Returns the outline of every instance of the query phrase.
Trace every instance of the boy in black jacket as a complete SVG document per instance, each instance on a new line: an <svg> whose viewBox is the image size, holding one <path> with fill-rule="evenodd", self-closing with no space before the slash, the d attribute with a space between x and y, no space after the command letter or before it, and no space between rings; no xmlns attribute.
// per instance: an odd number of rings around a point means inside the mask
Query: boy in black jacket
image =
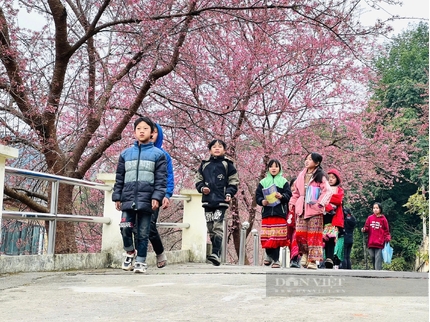
<svg viewBox="0 0 430 322"><path fill-rule="evenodd" d="M196 174L195 181L197 190L202 193L202 205L205 209L205 214L208 231L212 245L212 253L206 258L216 266L220 265L220 256L223 238L223 221L225 212L229 206L231 199L237 192L239 183L237 171L232 162L224 157L226 148L226 143L218 139L210 142L208 146L211 155L209 160L203 160Z"/></svg>

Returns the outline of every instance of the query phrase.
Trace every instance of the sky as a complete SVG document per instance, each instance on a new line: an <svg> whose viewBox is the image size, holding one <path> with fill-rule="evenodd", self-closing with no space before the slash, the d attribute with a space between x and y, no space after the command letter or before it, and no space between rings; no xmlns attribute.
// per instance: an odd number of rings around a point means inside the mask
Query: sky
<svg viewBox="0 0 430 322"><path fill-rule="evenodd" d="M365 2L373 2L373 0L362 1L363 5L363 13L361 18L363 25L373 25L378 18L384 20L397 15L408 18L406 19L398 19L390 23L395 30L391 34L396 35L408 27L408 23L417 23L421 20L416 18L421 18L428 22L429 18L429 0L403 0L403 5L391 5L383 4L385 5L378 4L379 10L375 10L369 6L365 6ZM21 25L25 25L25 27L35 29L40 29L44 22L42 17L38 17L33 15L29 15L25 10L21 9L19 13L19 21ZM28 25L30 21L31 26Z"/></svg>
<svg viewBox="0 0 430 322"><path fill-rule="evenodd" d="M429 22L429 0L404 0L402 5L391 5L383 4L385 5L378 4L379 10L376 10L370 7L363 7L363 13L361 17L361 20L364 25L371 25L375 23L377 19L385 20L397 15L406 18L402 19L397 19L394 21L389 23L394 29L392 33L393 35L397 35L408 28L408 24L412 23L417 25L419 21Z"/></svg>

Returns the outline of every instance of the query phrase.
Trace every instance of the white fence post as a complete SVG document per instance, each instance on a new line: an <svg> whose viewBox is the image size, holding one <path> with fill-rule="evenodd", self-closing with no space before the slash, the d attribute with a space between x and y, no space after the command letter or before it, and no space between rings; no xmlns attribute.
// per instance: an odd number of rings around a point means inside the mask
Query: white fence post
<svg viewBox="0 0 430 322"><path fill-rule="evenodd" d="M2 145L0 145L0 240L1 242L2 234L1 230L2 224L2 212L4 208L3 203L4 195L5 173L6 159L15 158L17 158L19 154L19 150L14 148L9 147Z"/></svg>
<svg viewBox="0 0 430 322"><path fill-rule="evenodd" d="M102 251L112 254L114 262L119 261L120 263L123 250L123 244L119 226L121 216L121 212L115 209L115 204L112 200L112 191L105 191L104 196L104 217L107 217L111 219L111 224L103 224L102 241ZM96 178L113 187L115 182L115 173L99 173Z"/></svg>
<svg viewBox="0 0 430 322"><path fill-rule="evenodd" d="M201 194L194 189L182 189L179 194L189 196L192 198L188 201L184 201L183 223L190 223L190 227L182 230L182 250L190 250L190 262L206 262L207 231L206 222L201 201Z"/></svg>

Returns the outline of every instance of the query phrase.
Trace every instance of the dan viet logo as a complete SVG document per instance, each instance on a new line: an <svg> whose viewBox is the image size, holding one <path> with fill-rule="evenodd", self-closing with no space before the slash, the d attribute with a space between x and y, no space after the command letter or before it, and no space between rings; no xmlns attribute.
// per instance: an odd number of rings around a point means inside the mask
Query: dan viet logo
<svg viewBox="0 0 430 322"><path fill-rule="evenodd" d="M282 276L276 275L272 275L266 277L266 296L275 296L320 295L338 295L346 293L344 286L345 278L332 276L318 277Z"/></svg>

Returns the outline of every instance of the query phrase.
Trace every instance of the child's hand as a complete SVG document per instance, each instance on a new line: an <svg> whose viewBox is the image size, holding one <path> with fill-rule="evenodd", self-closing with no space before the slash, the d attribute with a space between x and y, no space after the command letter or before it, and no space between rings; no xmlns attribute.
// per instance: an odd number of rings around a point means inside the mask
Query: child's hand
<svg viewBox="0 0 430 322"><path fill-rule="evenodd" d="M364 227L360 229L362 230L360 231L365 232L365 228Z"/></svg>
<svg viewBox="0 0 430 322"><path fill-rule="evenodd" d="M159 201L154 199L152 199L152 210L155 210L159 208Z"/></svg>
<svg viewBox="0 0 430 322"><path fill-rule="evenodd" d="M264 206L266 206L270 203L268 201L264 199L262 202L263 207Z"/></svg>
<svg viewBox="0 0 430 322"><path fill-rule="evenodd" d="M226 202L230 202L231 200L231 195L227 194L225 200Z"/></svg>
<svg viewBox="0 0 430 322"><path fill-rule="evenodd" d="M115 206L116 210L121 211L121 202L120 201L116 201L115 204Z"/></svg>
<svg viewBox="0 0 430 322"><path fill-rule="evenodd" d="M204 195L208 195L210 193L210 189L208 187L204 187L202 190L202 192Z"/></svg>
<svg viewBox="0 0 430 322"><path fill-rule="evenodd" d="M165 197L164 196L162 203L162 209L165 209L169 207L170 203L170 202L169 198Z"/></svg>
<svg viewBox="0 0 430 322"><path fill-rule="evenodd" d="M282 198L282 194L278 192L276 192L275 196L277 199L281 199Z"/></svg>

